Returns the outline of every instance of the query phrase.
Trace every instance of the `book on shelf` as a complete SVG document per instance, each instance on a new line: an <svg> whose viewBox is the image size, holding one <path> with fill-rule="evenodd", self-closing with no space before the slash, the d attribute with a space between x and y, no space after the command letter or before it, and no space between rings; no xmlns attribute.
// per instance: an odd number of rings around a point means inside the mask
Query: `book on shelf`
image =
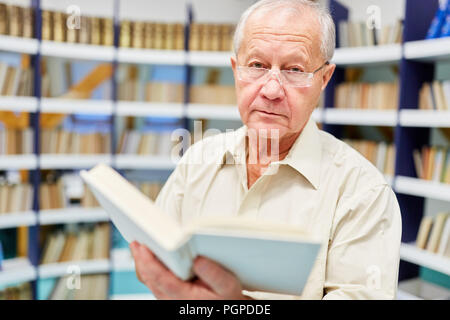
<svg viewBox="0 0 450 320"><path fill-rule="evenodd" d="M241 218L204 218L191 224L182 226L158 208L155 204L115 171L106 165L98 165L89 171L81 171L81 176L91 189L122 235L128 242L137 241L149 247L168 268L182 280L192 279L192 264L195 257L199 255L211 258L235 274L247 290L265 291L299 295L302 291L321 245L321 243L309 237L305 232L294 227ZM277 262L284 261L283 265Z"/></svg>
<svg viewBox="0 0 450 320"><path fill-rule="evenodd" d="M338 108L364 109L387 110L397 110L398 92L398 82L389 83L380 82L374 83L344 82L346 83L339 84L336 88L335 95L335 107Z"/></svg>
<svg viewBox="0 0 450 320"><path fill-rule="evenodd" d="M108 274L91 274L87 275L81 275L79 279L79 287L70 288L67 284L70 280L70 276L61 277L54 286L48 298L50 300L104 300L108 299L109 278Z"/></svg>
<svg viewBox="0 0 450 320"><path fill-rule="evenodd" d="M67 23L69 15L63 12L47 10L42 10L42 40L73 43L77 43L97 45L112 46L114 39L114 32L113 19L91 16L80 16L80 25L68 28Z"/></svg>
<svg viewBox="0 0 450 320"><path fill-rule="evenodd" d="M165 23L146 21L139 21L121 20L120 25L120 47L129 48L140 48L160 50L184 50L184 26L180 23Z"/></svg>
<svg viewBox="0 0 450 320"><path fill-rule="evenodd" d="M87 225L83 226L77 225L67 225L62 229L54 231L47 236L44 245L41 262L42 265L53 263L59 263L71 261L100 260L109 258L110 242L110 228L109 223L97 223L95 226Z"/></svg>
<svg viewBox="0 0 450 320"><path fill-rule="evenodd" d="M4 155L33 154L33 146L34 132L30 127L25 129L0 129L0 156Z"/></svg>
<svg viewBox="0 0 450 320"><path fill-rule="evenodd" d="M2 3L0 3L0 34L18 37L32 38L34 35L34 8L25 7Z"/></svg>
<svg viewBox="0 0 450 320"><path fill-rule="evenodd" d="M176 143L171 140L171 132L140 132L136 130L127 130L122 133L119 143L117 151L118 154L152 155L170 157L172 150Z"/></svg>
<svg viewBox="0 0 450 320"><path fill-rule="evenodd" d="M435 110L446 111L450 110L450 80L440 82L436 80L430 83L424 83L421 88L419 92L419 109L426 110Z"/></svg>
<svg viewBox="0 0 450 320"><path fill-rule="evenodd" d="M9 184L4 183L0 182L0 215L10 213L18 213L27 211L32 210L33 192L33 188L29 183Z"/></svg>
<svg viewBox="0 0 450 320"><path fill-rule="evenodd" d="M413 158L416 171L417 177L421 179L443 183L450 183L450 148L446 147L433 146L429 147L425 145L420 151L416 149L413 152Z"/></svg>
<svg viewBox="0 0 450 320"><path fill-rule="evenodd" d="M448 36L447 31L448 26L447 25L449 19L450 21L450 1L446 0L442 0L444 1L440 1L440 4L432 20L429 28L427 32L426 39L433 39Z"/></svg>
<svg viewBox="0 0 450 320"><path fill-rule="evenodd" d="M41 129L41 153L46 154L110 154L110 133L94 132L79 132L69 131L62 129Z"/></svg>
<svg viewBox="0 0 450 320"><path fill-rule="evenodd" d="M429 238L427 242L426 249L427 250L434 253L437 253L440 244L442 233L445 223L445 222L448 217L449 213L439 213L436 217L434 222L432 228Z"/></svg>
<svg viewBox="0 0 450 320"><path fill-rule="evenodd" d="M340 21L337 27L337 31L339 35L339 47L360 47L402 43L403 21L399 20L390 25L384 25L380 28L376 28L376 26L369 27L366 21L362 22L354 21Z"/></svg>
<svg viewBox="0 0 450 320"><path fill-rule="evenodd" d="M236 95L234 86L230 85L206 84L200 85L192 85L190 88L190 103L209 104L237 105Z"/></svg>
<svg viewBox="0 0 450 320"><path fill-rule="evenodd" d="M343 141L359 152L375 166L379 171L388 176L394 176L395 158L396 151L395 150L395 145L392 143L358 140L344 139Z"/></svg>
<svg viewBox="0 0 450 320"><path fill-rule="evenodd" d="M190 30L189 47L190 51L232 51L232 40L235 27L234 25L226 24L204 24L194 23L190 25Z"/></svg>
<svg viewBox="0 0 450 320"><path fill-rule="evenodd" d="M30 282L20 284L6 287L7 288L0 289L0 301L3 300L31 300L33 295L32 292L32 288Z"/></svg>
<svg viewBox="0 0 450 320"><path fill-rule="evenodd" d="M5 96L33 96L33 70L30 68L14 67L4 63L0 63L0 95Z"/></svg>
<svg viewBox="0 0 450 320"><path fill-rule="evenodd" d="M442 213L438 213L434 218L430 216L424 216L421 221L418 232L416 240L416 247L437 254L448 257L450 258L450 218L449 220L450 212L444 212Z"/></svg>

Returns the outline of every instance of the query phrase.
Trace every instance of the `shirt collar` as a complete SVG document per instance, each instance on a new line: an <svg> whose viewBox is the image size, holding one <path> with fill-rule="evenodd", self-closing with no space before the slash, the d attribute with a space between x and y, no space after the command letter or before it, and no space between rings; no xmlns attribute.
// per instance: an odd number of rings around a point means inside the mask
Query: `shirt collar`
<svg viewBox="0 0 450 320"><path fill-rule="evenodd" d="M274 163L285 164L290 166L305 177L312 185L316 190L319 186L320 178L320 171L322 152L322 148L319 130L315 122L310 118L284 160ZM223 156L223 165L233 159L235 164L245 164L246 156L245 138L247 134L247 128L245 125L227 137L225 152Z"/></svg>

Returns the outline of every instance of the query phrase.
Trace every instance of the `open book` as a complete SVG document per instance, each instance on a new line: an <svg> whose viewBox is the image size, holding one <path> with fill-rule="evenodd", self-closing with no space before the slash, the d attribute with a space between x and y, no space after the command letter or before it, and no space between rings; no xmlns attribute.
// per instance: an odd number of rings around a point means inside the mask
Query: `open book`
<svg viewBox="0 0 450 320"><path fill-rule="evenodd" d="M113 169L100 163L89 171L82 171L81 175L124 238L129 242L136 241L147 246L175 275L184 280L188 280L193 276L192 269L193 260L199 255L205 256L217 262L230 271L239 279L245 290L300 295L306 282L320 248L320 242L307 237L304 232L294 227L251 219L231 217L217 218L202 218L187 225L182 226L171 217L160 210L153 202Z"/></svg>

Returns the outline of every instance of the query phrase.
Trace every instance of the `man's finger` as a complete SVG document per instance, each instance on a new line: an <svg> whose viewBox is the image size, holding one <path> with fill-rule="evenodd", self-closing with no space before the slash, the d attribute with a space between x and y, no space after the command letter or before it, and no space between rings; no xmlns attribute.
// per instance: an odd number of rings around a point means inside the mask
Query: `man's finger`
<svg viewBox="0 0 450 320"><path fill-rule="evenodd" d="M215 292L219 295L226 298L237 294L241 294L241 288L240 284L234 275L229 272L215 262L211 260L204 257L199 257L195 260L193 268L196 275L204 282Z"/></svg>
<svg viewBox="0 0 450 320"><path fill-rule="evenodd" d="M184 282L178 278L160 262L154 254L144 245L139 245L135 248L136 256L135 260L137 271L142 279L141 281L149 287L153 291L158 291L161 297L162 295L174 298L186 298L189 294L190 284Z"/></svg>

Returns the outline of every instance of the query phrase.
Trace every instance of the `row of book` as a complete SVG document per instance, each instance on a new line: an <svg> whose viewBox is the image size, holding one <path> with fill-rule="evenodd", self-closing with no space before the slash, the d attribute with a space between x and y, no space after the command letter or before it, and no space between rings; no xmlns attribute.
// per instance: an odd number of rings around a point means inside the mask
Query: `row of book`
<svg viewBox="0 0 450 320"><path fill-rule="evenodd" d="M235 27L235 25L227 24L204 24L192 23L190 29L189 50L194 51L231 51Z"/></svg>
<svg viewBox="0 0 450 320"><path fill-rule="evenodd" d="M76 224L65 225L63 229L56 230L49 234L46 239L42 255L41 264L45 264L72 261L80 261L98 259L108 259L110 248L110 227L109 223L98 223L93 226L88 224L83 226Z"/></svg>
<svg viewBox="0 0 450 320"><path fill-rule="evenodd" d="M179 23L178 24L160 23L137 21L122 20L120 23L120 41L119 43L120 47L131 48L140 48L160 50L184 50L184 40L185 38L184 25Z"/></svg>
<svg viewBox="0 0 450 320"><path fill-rule="evenodd" d="M33 96L33 69L29 68L15 67L9 65L5 63L0 63L0 95L5 96Z"/></svg>
<svg viewBox="0 0 450 320"><path fill-rule="evenodd" d="M121 101L133 101L148 102L171 103L183 103L184 99L184 86L183 84L167 82L141 82L137 80L130 80L118 84L118 99Z"/></svg>
<svg viewBox="0 0 450 320"><path fill-rule="evenodd" d="M39 188L39 202L40 210L44 210L59 209L71 207L71 199L68 198L65 191L65 185L63 179L59 179L55 182L45 182L40 184ZM100 207L96 199L93 195L89 188L84 187L84 192L80 200L80 206L83 208L89 208Z"/></svg>
<svg viewBox="0 0 450 320"><path fill-rule="evenodd" d="M335 96L335 107L338 108L372 109L385 110L393 110L397 109L398 99L398 83L386 83L382 82L376 83L370 83L347 82L340 84L336 87Z"/></svg>
<svg viewBox="0 0 450 320"><path fill-rule="evenodd" d="M417 176L421 179L439 182L444 183L450 183L450 148L446 147L430 146L425 146L420 150L413 150L413 157Z"/></svg>
<svg viewBox="0 0 450 320"><path fill-rule="evenodd" d="M18 6L2 3L0 3L0 35L7 35L19 37L32 38L34 35L34 10L31 8Z"/></svg>
<svg viewBox="0 0 450 320"><path fill-rule="evenodd" d="M394 176L395 160L395 145L384 142L380 142L360 140L352 140L346 139L342 140L352 147L359 152L375 166L381 172L388 176Z"/></svg>
<svg viewBox="0 0 450 320"><path fill-rule="evenodd" d="M76 17L66 13L57 11L43 10L42 13L42 40L56 41L60 42L79 43L97 45L103 45L112 46L114 43L114 26L112 18L106 18L82 16Z"/></svg>
<svg viewBox="0 0 450 320"><path fill-rule="evenodd" d="M28 183L11 184L7 184L3 182L0 182L0 215L8 213L12 213L21 212L32 210L33 200L33 187Z"/></svg>
<svg viewBox="0 0 450 320"><path fill-rule="evenodd" d="M32 298L32 290L31 285L29 282L25 282L27 283L24 283L12 286L9 286L5 288L0 290L0 301L3 300L31 300Z"/></svg>
<svg viewBox="0 0 450 320"><path fill-rule="evenodd" d="M450 36L450 0L442 0L431 23L425 39L430 39L446 37Z"/></svg>
<svg viewBox="0 0 450 320"><path fill-rule="evenodd" d="M110 134L105 133L96 132L94 133L85 133L75 132L59 129L42 129L40 137L41 149L41 153L46 154L109 154L111 150Z"/></svg>
<svg viewBox="0 0 450 320"><path fill-rule="evenodd" d="M33 140L34 134L32 129L28 128L23 130L15 129L0 129L0 155L28 154L33 153Z"/></svg>
<svg viewBox="0 0 450 320"><path fill-rule="evenodd" d="M58 279L47 300L108 300L109 277L108 274L91 274L89 275L81 275L80 278L79 288L72 288L66 285L71 280L69 276L65 276Z"/></svg>
<svg viewBox="0 0 450 320"><path fill-rule="evenodd" d="M449 220L450 212L444 212L442 213L438 213L434 218L430 216L424 216L421 221L419 228L418 234L416 240L416 246L421 249L450 258L450 218Z"/></svg>
<svg viewBox="0 0 450 320"><path fill-rule="evenodd" d="M403 26L403 21L398 21L392 25L377 26L376 24L370 24L370 21L359 22L349 21L341 21L338 25L339 47L350 47L373 46L400 43L402 42Z"/></svg>
<svg viewBox="0 0 450 320"><path fill-rule="evenodd" d="M117 151L118 154L152 155L166 156L170 156L173 148L177 142L172 141L171 132L142 132L135 130L127 130L122 133L119 143Z"/></svg>
<svg viewBox="0 0 450 320"><path fill-rule="evenodd" d="M444 110L442 111L450 110L450 80L445 81L441 82L436 80L430 83L424 83L421 88L419 92L419 109L428 110Z"/></svg>

